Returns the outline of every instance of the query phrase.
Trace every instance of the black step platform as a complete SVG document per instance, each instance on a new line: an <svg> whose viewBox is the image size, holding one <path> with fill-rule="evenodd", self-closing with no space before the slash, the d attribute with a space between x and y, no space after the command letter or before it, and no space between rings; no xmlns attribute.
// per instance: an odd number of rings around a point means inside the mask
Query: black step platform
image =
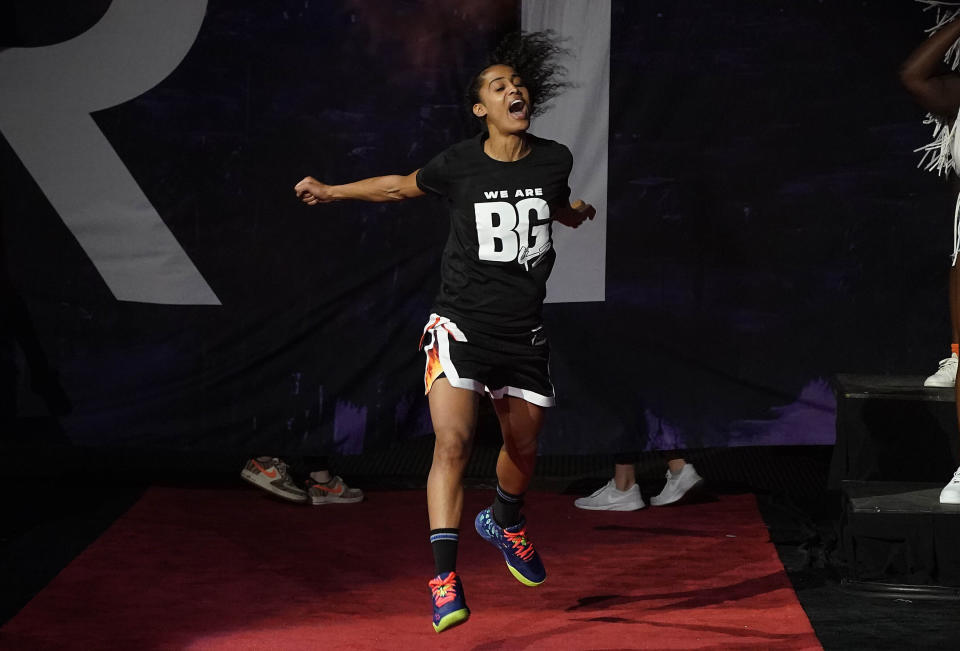
<svg viewBox="0 0 960 651"><path fill-rule="evenodd" d="M832 380L837 400L836 442L829 475L829 488L838 489L842 480L865 480L935 482L945 484L956 470L960 441L953 388L923 388L924 376L901 376L840 374Z"/></svg>
<svg viewBox="0 0 960 651"><path fill-rule="evenodd" d="M842 481L843 512L841 518L841 542L846 564L845 587L859 592L928 598L960 599L960 505L939 504L939 495L944 483Z"/></svg>

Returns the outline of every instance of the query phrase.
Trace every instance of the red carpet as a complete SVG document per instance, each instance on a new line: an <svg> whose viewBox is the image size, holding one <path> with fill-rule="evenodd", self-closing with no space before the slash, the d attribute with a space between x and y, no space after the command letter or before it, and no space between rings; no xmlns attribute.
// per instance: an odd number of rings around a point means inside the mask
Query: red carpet
<svg viewBox="0 0 960 651"><path fill-rule="evenodd" d="M532 536L548 568L548 582L537 588L523 587L510 576L499 554L472 531L472 516L491 499L491 491L467 493L459 566L472 616L468 623L439 635L432 631L427 583L432 571L423 491L371 493L363 504L312 508L276 502L246 487L233 490L153 488L0 631L0 647L7 649L501 649L767 649L819 648L818 641L792 590L751 496L724 496L717 502L628 513L585 512L574 508L571 496L531 494L527 511Z"/></svg>

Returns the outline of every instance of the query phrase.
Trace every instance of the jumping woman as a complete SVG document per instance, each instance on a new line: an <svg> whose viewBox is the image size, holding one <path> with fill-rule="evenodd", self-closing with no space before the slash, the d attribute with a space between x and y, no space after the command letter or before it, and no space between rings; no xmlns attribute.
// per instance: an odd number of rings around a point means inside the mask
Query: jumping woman
<svg viewBox="0 0 960 651"><path fill-rule="evenodd" d="M538 436L546 408L554 405L554 391L549 375L549 346L541 321L546 282L555 261L551 227L554 220L574 229L596 212L581 200L571 206L568 180L573 158L564 145L529 134L530 121L565 85L558 77L557 57L563 53L546 32L508 35L468 86L469 109L482 125L481 134L450 147L411 174L375 177L332 187L307 176L294 187L298 198L310 205L348 199L379 202L404 200L430 194L441 197L450 218L450 233L442 255L440 289L419 343L426 356L424 381L436 440L427 486L427 500L436 575L429 582L433 604L433 626L437 633L465 621L470 616L456 562L464 490L461 479L472 447L480 396L490 394L504 440L497 462L497 488L493 503L475 517L475 530L501 552L512 575L525 586L537 586L547 578L544 566L530 539L521 509L535 466Z"/></svg>

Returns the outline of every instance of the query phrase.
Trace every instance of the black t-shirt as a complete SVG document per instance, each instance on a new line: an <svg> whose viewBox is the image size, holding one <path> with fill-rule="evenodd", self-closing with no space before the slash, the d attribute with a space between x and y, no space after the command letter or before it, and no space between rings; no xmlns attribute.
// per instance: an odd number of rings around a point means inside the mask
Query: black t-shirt
<svg viewBox="0 0 960 651"><path fill-rule="evenodd" d="M416 178L419 189L442 197L451 218L450 234L442 256L440 289L433 310L454 320L459 319L488 330L515 332L539 326L547 279L554 264L551 211L569 200L568 177L572 167L572 155L564 145L528 134L531 150L524 158L513 162L502 162L488 157L482 149L486 134L453 145L438 155L419 171Z"/></svg>

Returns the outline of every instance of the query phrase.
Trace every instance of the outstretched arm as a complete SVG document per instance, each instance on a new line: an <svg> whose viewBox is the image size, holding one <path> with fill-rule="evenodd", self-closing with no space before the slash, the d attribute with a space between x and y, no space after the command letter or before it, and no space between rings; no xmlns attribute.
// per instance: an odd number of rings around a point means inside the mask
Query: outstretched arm
<svg viewBox="0 0 960 651"><path fill-rule="evenodd" d="M960 20L955 19L943 27L914 50L900 68L900 80L921 106L938 117L953 120L960 109L960 75L953 73L941 74L941 65L947 51L960 36Z"/></svg>
<svg viewBox="0 0 960 651"><path fill-rule="evenodd" d="M554 212L554 219L564 225L572 228L576 228L587 219L593 219L596 214L596 209L592 206L579 199L572 204L563 206Z"/></svg>
<svg viewBox="0 0 960 651"><path fill-rule="evenodd" d="M375 202L397 201L422 196L426 194L417 186L416 179L418 170L408 175L391 175L374 177L342 185L326 185L309 176L297 183L294 189L298 198L308 205L313 205L348 199Z"/></svg>

